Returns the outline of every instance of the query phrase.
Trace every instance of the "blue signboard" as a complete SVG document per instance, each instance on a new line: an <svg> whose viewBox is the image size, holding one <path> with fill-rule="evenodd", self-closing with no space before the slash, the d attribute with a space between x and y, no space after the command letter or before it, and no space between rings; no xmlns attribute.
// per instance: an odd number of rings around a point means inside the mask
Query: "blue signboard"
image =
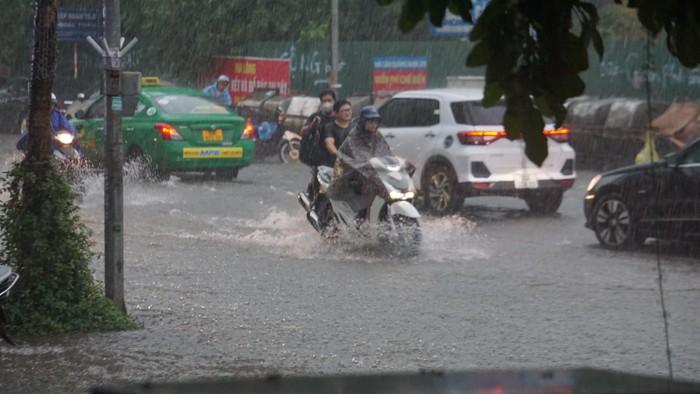
<svg viewBox="0 0 700 394"><path fill-rule="evenodd" d="M96 8L80 7L67 7L60 6L58 13L58 24L57 29L58 41L84 41L88 35L96 38L102 36L102 19L100 14Z"/></svg>
<svg viewBox="0 0 700 394"><path fill-rule="evenodd" d="M445 16L442 27L436 27L430 24L431 34L436 37L466 37L471 31L473 27L473 24L464 21L460 16L453 14L448 11ZM473 21L476 21L490 0L472 0L473 7L471 12Z"/></svg>
<svg viewBox="0 0 700 394"><path fill-rule="evenodd" d="M427 65L428 61L426 56L390 56L386 57L373 57L373 69L376 70L427 70Z"/></svg>

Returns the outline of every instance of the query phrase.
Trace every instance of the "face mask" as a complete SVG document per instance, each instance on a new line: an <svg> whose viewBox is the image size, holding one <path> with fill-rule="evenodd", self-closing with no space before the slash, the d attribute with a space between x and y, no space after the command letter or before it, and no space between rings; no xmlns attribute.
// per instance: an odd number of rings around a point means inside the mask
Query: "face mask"
<svg viewBox="0 0 700 394"><path fill-rule="evenodd" d="M333 108L333 103L331 102L322 102L319 108L322 113L326 114L332 112Z"/></svg>

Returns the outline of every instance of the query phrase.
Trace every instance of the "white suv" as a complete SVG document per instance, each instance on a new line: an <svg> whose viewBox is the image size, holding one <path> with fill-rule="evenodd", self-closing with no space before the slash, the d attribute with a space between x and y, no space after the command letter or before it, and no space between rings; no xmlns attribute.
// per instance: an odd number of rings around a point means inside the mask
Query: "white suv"
<svg viewBox="0 0 700 394"><path fill-rule="evenodd" d="M526 157L523 140L508 140L501 122L506 106L501 103L493 107L484 108L481 103L483 95L481 88L466 88L462 89L437 89L401 92L381 106L382 123L380 130L396 155L404 158L416 165L417 169L413 177L425 200L427 210L439 215L452 213L462 207L464 197L487 195L500 195L518 197L524 199L531 211L538 213L552 213L557 211L561 203L563 192L573 185L575 178L575 154L568 142L569 130L546 127L549 154L542 167L538 167Z"/></svg>

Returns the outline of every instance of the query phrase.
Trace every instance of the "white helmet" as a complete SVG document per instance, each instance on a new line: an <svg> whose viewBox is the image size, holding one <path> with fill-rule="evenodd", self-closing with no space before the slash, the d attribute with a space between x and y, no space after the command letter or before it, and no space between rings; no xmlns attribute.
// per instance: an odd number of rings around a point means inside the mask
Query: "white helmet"
<svg viewBox="0 0 700 394"><path fill-rule="evenodd" d="M51 103L55 103L54 104L58 102L57 97L55 94L55 93L52 92L51 95Z"/></svg>
<svg viewBox="0 0 700 394"><path fill-rule="evenodd" d="M217 82L224 82L229 83L229 77L223 74L217 78Z"/></svg>

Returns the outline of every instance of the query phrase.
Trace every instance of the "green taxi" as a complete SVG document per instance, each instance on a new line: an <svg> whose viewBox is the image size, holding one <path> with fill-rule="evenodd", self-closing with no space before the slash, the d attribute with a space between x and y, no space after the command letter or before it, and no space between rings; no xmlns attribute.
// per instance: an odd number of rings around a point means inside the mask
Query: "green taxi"
<svg viewBox="0 0 700 394"><path fill-rule="evenodd" d="M252 163L255 143L252 130L244 130L244 120L230 108L212 101L199 90L179 87L161 86L157 78L143 78L141 92L138 96L133 116L122 116L123 146L126 160L145 159L159 178L165 178L172 172L215 172L218 178L236 179L240 168ZM97 97L84 111L79 111L72 123L81 134L81 144L87 159L97 165L103 164L105 135L104 118L105 96Z"/></svg>

